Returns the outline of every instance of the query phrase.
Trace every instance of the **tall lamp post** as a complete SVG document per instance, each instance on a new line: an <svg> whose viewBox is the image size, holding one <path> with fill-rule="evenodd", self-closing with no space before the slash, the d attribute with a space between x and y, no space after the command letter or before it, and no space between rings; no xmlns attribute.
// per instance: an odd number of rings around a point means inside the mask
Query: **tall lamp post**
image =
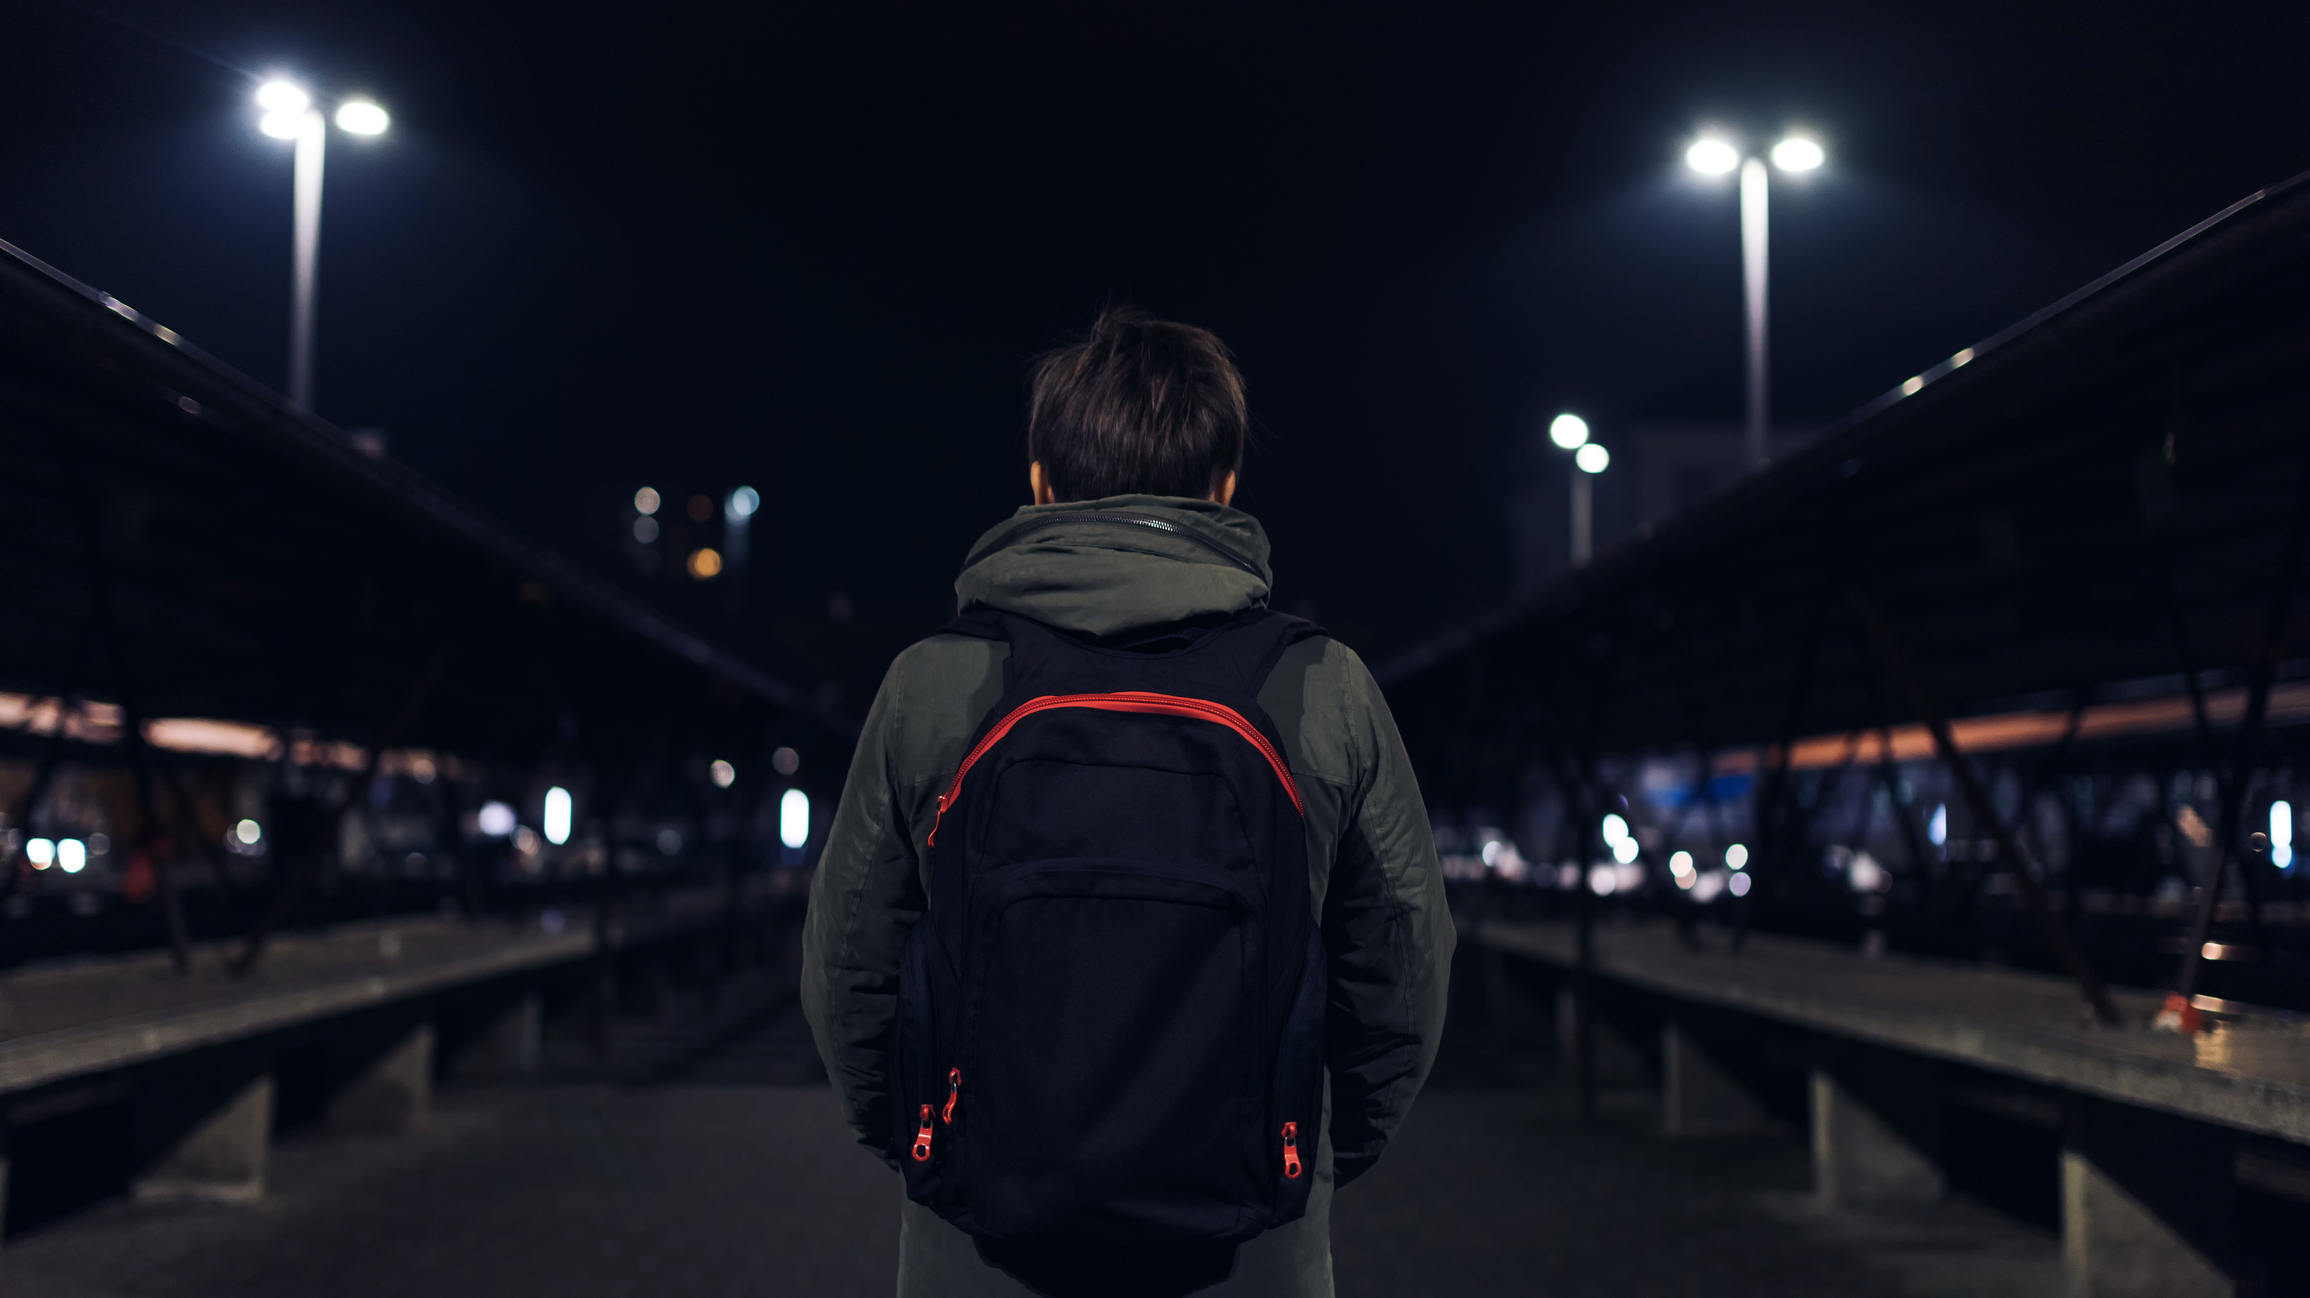
<svg viewBox="0 0 2310 1298"><path fill-rule="evenodd" d="M1576 471L1570 477L1570 552L1572 566L1583 566L1591 560L1593 551L1593 477L1604 472L1611 458L1607 449L1592 441L1587 423L1578 414L1559 414L1550 422L1549 435L1552 442L1561 449L1572 452Z"/></svg>
<svg viewBox="0 0 2310 1298"><path fill-rule="evenodd" d="M295 141L293 190L294 236L288 398L299 410L312 410L317 258L327 120L315 106L311 94L293 82L275 78L260 85L255 100L264 113L258 127L270 137ZM385 132L391 120L383 108L365 98L341 101L333 117L338 128L356 136L374 137Z"/></svg>
<svg viewBox="0 0 2310 1298"><path fill-rule="evenodd" d="M1711 133L1693 142L1684 154L1687 165L1700 174L1715 176L1738 171L1744 279L1746 366L1745 452L1751 468L1761 469L1767 462L1768 391L1767 387L1768 172L1765 159L1746 153L1732 139ZM1768 153L1773 167L1788 173L1806 173L1821 167L1826 156L1818 141L1794 133L1777 142Z"/></svg>

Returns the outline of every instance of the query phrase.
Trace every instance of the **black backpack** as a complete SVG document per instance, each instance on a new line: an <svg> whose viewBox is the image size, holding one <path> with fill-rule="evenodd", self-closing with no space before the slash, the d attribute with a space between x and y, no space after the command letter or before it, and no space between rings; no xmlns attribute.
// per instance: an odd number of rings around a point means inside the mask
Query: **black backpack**
<svg viewBox="0 0 2310 1298"><path fill-rule="evenodd" d="M947 630L1008 641L1005 688L942 794L931 838L929 909L913 928L902 965L892 1148L912 1198L983 1241L1141 1246L1241 1242L1305 1212L1321 1113L1326 957L1311 907L1302 804L1275 726L1255 699L1284 648L1317 628L1261 608L1209 627L1178 627L1127 646L1089 644L1017 615L975 609Z"/></svg>

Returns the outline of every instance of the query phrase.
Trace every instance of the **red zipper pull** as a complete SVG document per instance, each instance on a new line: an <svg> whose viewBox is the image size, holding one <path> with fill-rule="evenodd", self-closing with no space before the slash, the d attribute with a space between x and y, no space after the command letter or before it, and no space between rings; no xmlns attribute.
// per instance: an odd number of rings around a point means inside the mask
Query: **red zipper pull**
<svg viewBox="0 0 2310 1298"><path fill-rule="evenodd" d="M1284 1164L1284 1175L1286 1179L1296 1179L1301 1175L1303 1167L1297 1147L1297 1122L1286 1122L1282 1128ZM918 1145L917 1157L922 1157L927 1148L927 1139Z"/></svg>
<svg viewBox="0 0 2310 1298"><path fill-rule="evenodd" d="M912 1149L912 1157L919 1162L926 1162L930 1159L933 1134L931 1119L932 1106L926 1103L920 1106L919 1127Z"/></svg>
<svg viewBox="0 0 2310 1298"><path fill-rule="evenodd" d="M941 1112L942 1124L951 1125L958 1100L961 1075L959 1067L949 1070L950 1093Z"/></svg>

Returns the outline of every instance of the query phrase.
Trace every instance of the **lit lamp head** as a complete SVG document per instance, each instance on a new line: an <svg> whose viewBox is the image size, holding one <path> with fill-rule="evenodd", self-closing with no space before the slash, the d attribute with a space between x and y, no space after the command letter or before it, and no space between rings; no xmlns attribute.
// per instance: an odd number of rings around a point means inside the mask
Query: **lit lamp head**
<svg viewBox="0 0 2310 1298"><path fill-rule="evenodd" d="M336 126L348 133L365 136L382 135L390 126L390 118L384 109L372 101L364 99L351 99L340 105L335 115Z"/></svg>
<svg viewBox="0 0 2310 1298"><path fill-rule="evenodd" d="M1786 172L1799 173L1817 170L1825 161L1825 152L1817 141L1801 135L1791 135L1778 142L1770 152L1770 158L1775 167Z"/></svg>
<svg viewBox="0 0 2310 1298"><path fill-rule="evenodd" d="M1588 443L1590 431L1585 421L1577 415L1566 413L1557 416L1550 422L1549 433L1551 441L1559 448L1570 451L1578 449Z"/></svg>
<svg viewBox="0 0 2310 1298"><path fill-rule="evenodd" d="M1601 474L1609 466L1610 458L1608 451L1599 444L1589 443L1579 447L1574 456L1574 462L1581 471L1590 474Z"/></svg>
<svg viewBox="0 0 2310 1298"><path fill-rule="evenodd" d="M264 133L275 138L294 139L300 133L304 116L311 107L311 96L301 87L284 79L272 79L260 85L255 96L258 106L265 112L258 125Z"/></svg>
<svg viewBox="0 0 2310 1298"><path fill-rule="evenodd" d="M1730 173L1740 166L1741 153L1731 140L1721 135L1710 134L1693 141L1684 154L1686 164L1695 171L1705 175L1721 175Z"/></svg>

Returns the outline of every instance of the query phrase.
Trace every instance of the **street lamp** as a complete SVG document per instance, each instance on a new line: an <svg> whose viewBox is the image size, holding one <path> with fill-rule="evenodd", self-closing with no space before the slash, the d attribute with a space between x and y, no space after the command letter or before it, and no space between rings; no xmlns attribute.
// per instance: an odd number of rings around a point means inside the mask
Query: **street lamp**
<svg viewBox="0 0 2310 1298"><path fill-rule="evenodd" d="M1752 467L1762 468L1767 461L1767 364L1768 172L1765 160L1745 151L1725 135L1710 133L1694 141L1685 152L1686 165L1704 175L1716 176L1738 171L1744 280L1747 386L1745 420L1745 452ZM1826 161L1822 145L1806 135L1790 134L1770 148L1771 166L1795 175L1816 170Z"/></svg>
<svg viewBox="0 0 2310 1298"><path fill-rule="evenodd" d="M292 304L288 396L299 410L311 410L313 375L313 337L321 193L327 122L308 91L291 81L277 78L261 83L254 98L264 113L258 126L265 135L295 142L293 187L294 235ZM373 137L385 133L391 121L383 108L362 97L340 102L333 117L338 128L355 136Z"/></svg>
<svg viewBox="0 0 2310 1298"><path fill-rule="evenodd" d="M1571 563L1575 566L1585 565L1591 559L1593 548L1593 476L1602 473L1609 465L1610 457L1607 449L1590 440L1590 430L1585 420L1576 414L1565 413L1553 418L1549 428L1550 440L1559 448L1572 452L1576 470L1570 481L1570 539Z"/></svg>

